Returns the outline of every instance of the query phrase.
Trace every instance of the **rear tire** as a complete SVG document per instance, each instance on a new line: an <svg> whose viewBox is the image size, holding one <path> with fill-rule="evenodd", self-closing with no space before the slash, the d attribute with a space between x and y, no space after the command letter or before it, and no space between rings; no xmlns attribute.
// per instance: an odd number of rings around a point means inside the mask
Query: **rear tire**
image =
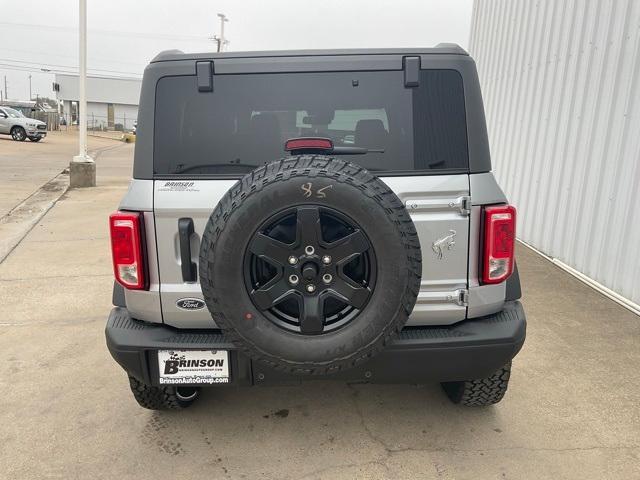
<svg viewBox="0 0 640 480"><path fill-rule="evenodd" d="M25 141L27 137L26 132L23 127L13 127L11 130L11 135L14 141Z"/></svg>
<svg viewBox="0 0 640 480"><path fill-rule="evenodd" d="M149 386L130 376L129 379L130 387L134 397L140 406L152 410L178 410L186 408L195 401L199 394L199 389L192 387L161 387Z"/></svg>
<svg viewBox="0 0 640 480"><path fill-rule="evenodd" d="M466 381L448 382L441 384L446 394L453 403L468 406L487 406L495 404L501 401L507 391L511 368L511 361L509 363L491 375L485 378Z"/></svg>

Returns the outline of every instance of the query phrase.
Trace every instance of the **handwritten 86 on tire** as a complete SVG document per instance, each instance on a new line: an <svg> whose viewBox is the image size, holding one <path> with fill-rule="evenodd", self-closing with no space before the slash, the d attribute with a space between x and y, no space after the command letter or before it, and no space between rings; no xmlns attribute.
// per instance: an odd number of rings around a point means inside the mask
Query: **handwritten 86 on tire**
<svg viewBox="0 0 640 480"><path fill-rule="evenodd" d="M159 384L166 384L193 385L204 384L229 383L229 365L228 352L221 350L159 350L158 356Z"/></svg>
<svg viewBox="0 0 640 480"><path fill-rule="evenodd" d="M252 171L230 189L214 208L202 236L199 273L204 300L216 324L244 354L274 369L302 376L330 374L354 367L382 351L404 326L415 304L421 280L421 251L416 229L402 202L388 186L361 166L330 157L301 155L270 163Z"/></svg>

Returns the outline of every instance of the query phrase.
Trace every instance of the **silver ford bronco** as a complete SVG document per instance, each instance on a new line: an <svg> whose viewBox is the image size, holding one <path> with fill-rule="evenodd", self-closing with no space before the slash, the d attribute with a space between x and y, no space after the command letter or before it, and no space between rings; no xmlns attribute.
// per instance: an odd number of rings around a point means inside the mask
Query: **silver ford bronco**
<svg viewBox="0 0 640 480"><path fill-rule="evenodd" d="M506 393L512 360L524 343L526 325L514 252L516 214L492 175L482 99L474 61L458 45L442 44L434 48L408 49L207 53L189 55L174 50L159 54L145 70L140 101L133 178L118 211L109 216L115 278L113 304L106 328L107 348L127 373L133 395L141 406L152 409L183 408L195 401L202 387L272 384L331 379L350 382L405 383L440 382L452 402L481 407L499 402Z"/></svg>

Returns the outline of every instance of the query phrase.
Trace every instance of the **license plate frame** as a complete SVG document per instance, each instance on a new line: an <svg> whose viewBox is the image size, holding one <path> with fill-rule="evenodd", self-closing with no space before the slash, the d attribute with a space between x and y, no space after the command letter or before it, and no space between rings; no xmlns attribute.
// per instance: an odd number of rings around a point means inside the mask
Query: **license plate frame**
<svg viewBox="0 0 640 480"><path fill-rule="evenodd" d="M158 380L159 385L204 385L227 384L231 382L230 357L228 350L174 350L157 350Z"/></svg>

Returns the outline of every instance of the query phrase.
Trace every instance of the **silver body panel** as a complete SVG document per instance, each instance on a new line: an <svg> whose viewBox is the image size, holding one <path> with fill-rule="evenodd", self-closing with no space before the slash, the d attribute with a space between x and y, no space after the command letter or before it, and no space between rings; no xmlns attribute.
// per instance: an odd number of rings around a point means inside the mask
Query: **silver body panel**
<svg viewBox="0 0 640 480"><path fill-rule="evenodd" d="M178 218L188 217L193 219L194 229L191 246L192 261L198 264L201 235L214 208L230 187L235 184L236 180L174 181L166 181L156 180L154 190L154 211L156 222L157 245L161 283L160 293L164 323L178 327L189 328L212 328L216 326L207 308L198 310L183 310L177 307L176 302L180 299L188 297L203 299L199 281L187 284L182 278L179 250ZM192 184L191 186L182 188L180 184ZM176 184L179 186L169 187Z"/></svg>
<svg viewBox="0 0 640 480"><path fill-rule="evenodd" d="M458 301L459 295L457 291L467 289L467 260L469 225L469 217L460 208L460 199L469 195L468 175L453 175L398 177L381 178L398 196L405 205L416 227L420 241L422 253L422 277L420 290L416 304L407 325L420 325L451 324L466 318L466 307ZM432 248L433 243L452 234L454 243L450 249L445 247L441 256Z"/></svg>
<svg viewBox="0 0 640 480"><path fill-rule="evenodd" d="M504 196L491 173L475 174L393 177L382 177L383 181L394 191L407 207L417 229L421 245L423 262L421 287L416 304L407 325L445 325L499 311L503 307L505 296L505 284L481 286L478 279L480 220L480 205L505 202ZM182 310L175 304L182 298L203 298L199 282L184 282L182 278L178 236L178 219L185 217L193 219L194 229L191 247L192 259L197 265L201 235L212 211L220 199L236 181L232 180L200 180L176 179L172 180L133 180L127 193L120 206L121 209L145 211L145 223L150 283L149 291L124 291L127 307L135 318L152 322L162 322L179 328L216 328L215 323L206 308L198 310Z"/></svg>

